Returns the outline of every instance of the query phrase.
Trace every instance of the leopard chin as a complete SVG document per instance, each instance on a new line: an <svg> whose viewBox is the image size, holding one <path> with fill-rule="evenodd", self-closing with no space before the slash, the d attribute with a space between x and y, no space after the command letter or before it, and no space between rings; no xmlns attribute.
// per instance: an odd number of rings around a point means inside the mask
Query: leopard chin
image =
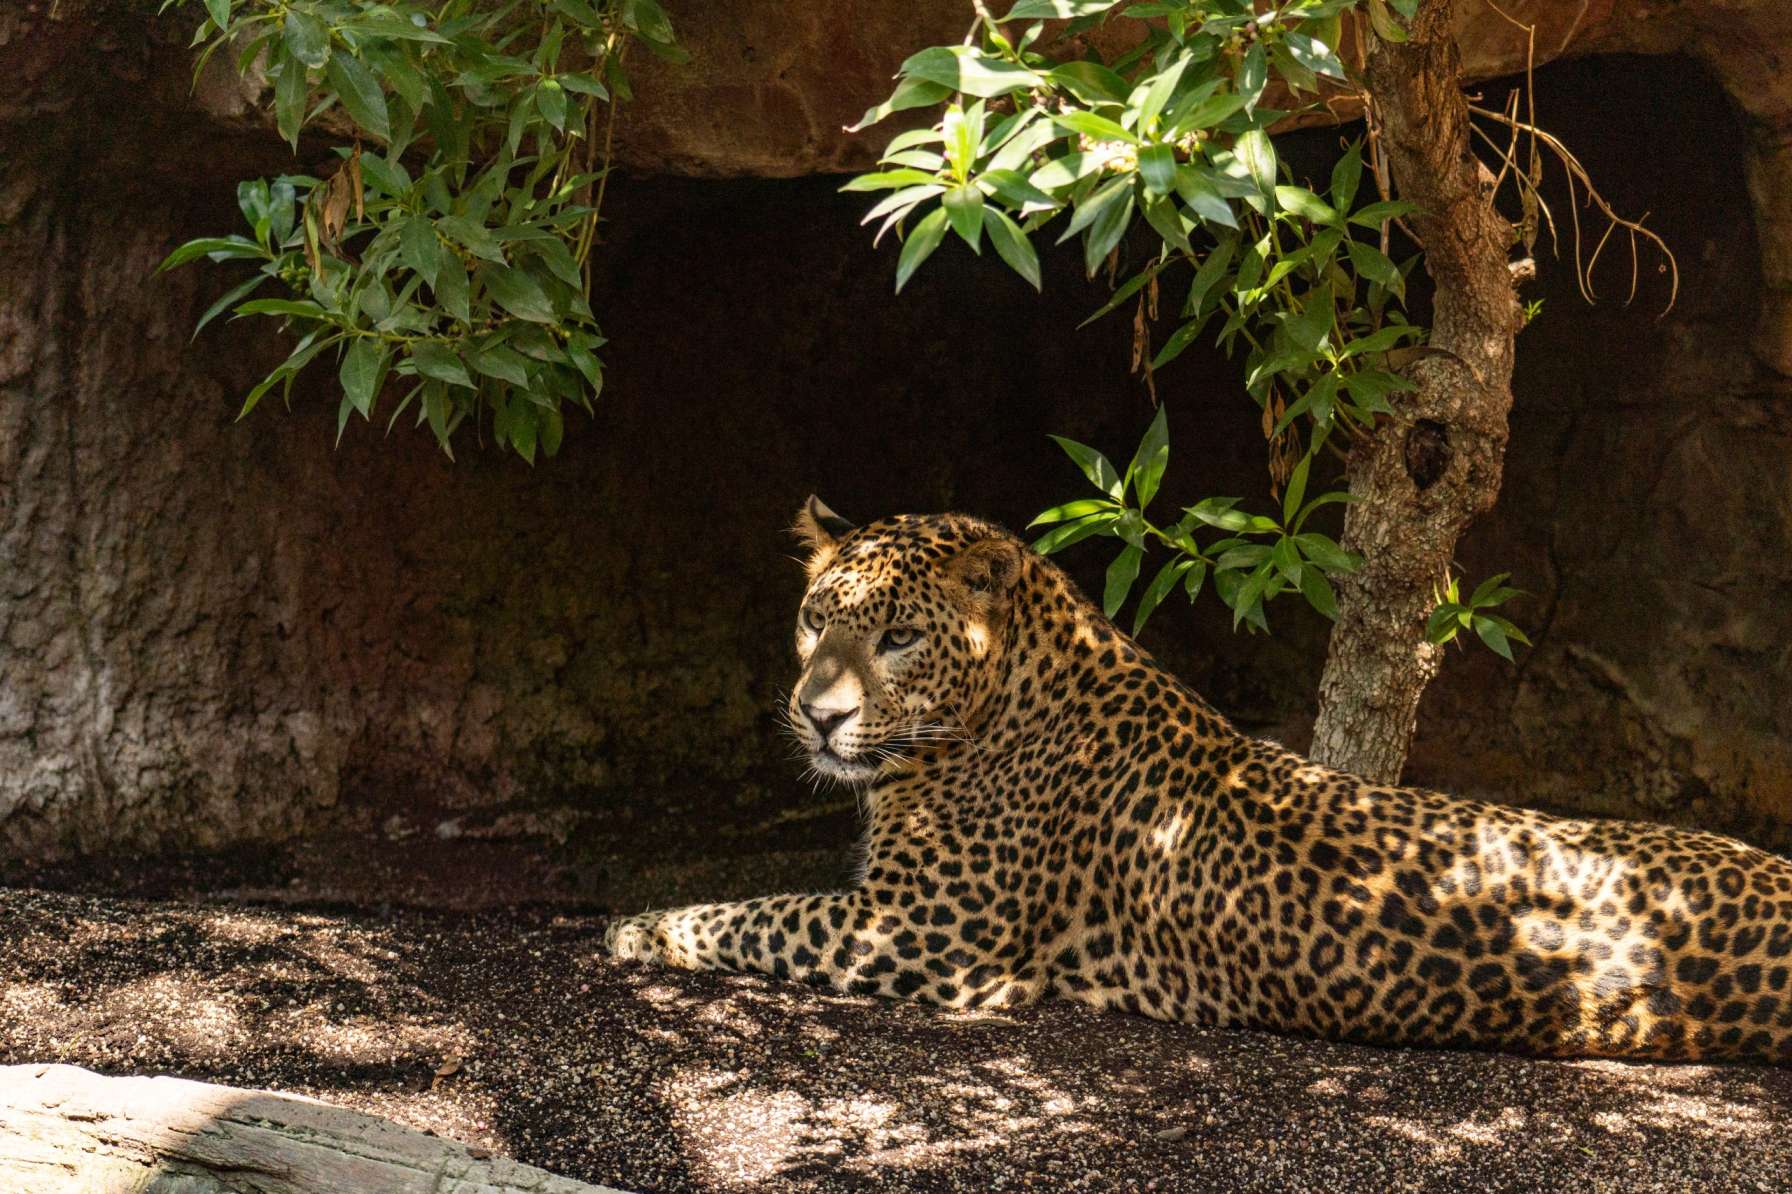
<svg viewBox="0 0 1792 1194"><path fill-rule="evenodd" d="M886 761L873 762L855 758L845 758L825 748L810 754L809 761L813 770L823 777L848 786L861 787L868 785L889 772L892 765Z"/></svg>

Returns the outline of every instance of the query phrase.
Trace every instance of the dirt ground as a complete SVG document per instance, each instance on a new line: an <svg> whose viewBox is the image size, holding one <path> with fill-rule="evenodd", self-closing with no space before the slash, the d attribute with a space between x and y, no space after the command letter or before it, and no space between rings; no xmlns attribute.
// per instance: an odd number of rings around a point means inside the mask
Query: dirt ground
<svg viewBox="0 0 1792 1194"><path fill-rule="evenodd" d="M828 807L811 823L720 824L702 853L655 840L635 850L551 827L549 836L580 843L579 855L489 826L402 826L255 854L7 872L0 888L0 1063L62 1061L113 1074L169 1073L234 1085L295 1091L382 1115L568 1175L632 1190L1575 1190L1785 1190L1792 1185L1792 1069L1541 1061L1486 1054L1387 1050L1159 1023L1055 1002L1007 1015L972 1015L821 993L754 977L675 973L614 964L597 955L608 910L825 883L838 871L851 809Z"/></svg>

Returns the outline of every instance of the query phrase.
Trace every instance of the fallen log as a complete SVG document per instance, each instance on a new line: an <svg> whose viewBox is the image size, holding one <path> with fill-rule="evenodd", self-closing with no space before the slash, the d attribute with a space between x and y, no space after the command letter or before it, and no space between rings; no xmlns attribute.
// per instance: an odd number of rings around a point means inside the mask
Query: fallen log
<svg viewBox="0 0 1792 1194"><path fill-rule="evenodd" d="M607 1188L586 1184L426 1134L385 1119L295 1095L232 1088L169 1077L107 1077L72 1065L0 1066L0 1189L47 1194L131 1190L178 1191L182 1194L356 1194L617 1194Z"/></svg>

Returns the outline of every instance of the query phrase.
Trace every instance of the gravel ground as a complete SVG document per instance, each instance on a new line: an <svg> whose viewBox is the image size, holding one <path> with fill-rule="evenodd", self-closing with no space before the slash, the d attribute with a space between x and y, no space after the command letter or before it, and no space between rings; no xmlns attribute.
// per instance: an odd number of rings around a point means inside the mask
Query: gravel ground
<svg viewBox="0 0 1792 1194"><path fill-rule="evenodd" d="M614 964L597 956L605 917L563 902L449 909L320 901L300 877L262 889L229 868L193 865L148 885L164 899L117 899L76 891L0 887L0 1063L62 1061L109 1073L160 1073L300 1092L390 1117L568 1175L635 1190L1576 1190L1785 1190L1792 1186L1792 1069L1540 1061L1493 1055L1385 1050L1157 1023L1057 1002L1005 1015L974 1015L842 997L750 977L672 973Z"/></svg>

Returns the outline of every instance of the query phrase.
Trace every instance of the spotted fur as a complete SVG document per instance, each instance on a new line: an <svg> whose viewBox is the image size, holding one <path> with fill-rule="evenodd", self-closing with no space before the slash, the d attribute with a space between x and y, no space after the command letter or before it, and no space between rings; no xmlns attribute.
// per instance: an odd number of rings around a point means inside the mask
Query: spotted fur
<svg viewBox="0 0 1792 1194"><path fill-rule="evenodd" d="M841 894L780 896L647 914L615 923L605 941L614 954L693 968L755 970L851 992L908 997L955 1007L1025 1003L1050 993L1172 1020L1259 1027L1337 1039L1492 1048L1539 1054L1792 1061L1792 862L1723 837L1648 824L1575 820L1359 780L1242 734L1095 610L1057 568L998 527L961 515L905 516L850 530L815 502L798 522L813 550L796 645L805 666L789 714L818 771L861 786L869 816L862 878Z"/></svg>

